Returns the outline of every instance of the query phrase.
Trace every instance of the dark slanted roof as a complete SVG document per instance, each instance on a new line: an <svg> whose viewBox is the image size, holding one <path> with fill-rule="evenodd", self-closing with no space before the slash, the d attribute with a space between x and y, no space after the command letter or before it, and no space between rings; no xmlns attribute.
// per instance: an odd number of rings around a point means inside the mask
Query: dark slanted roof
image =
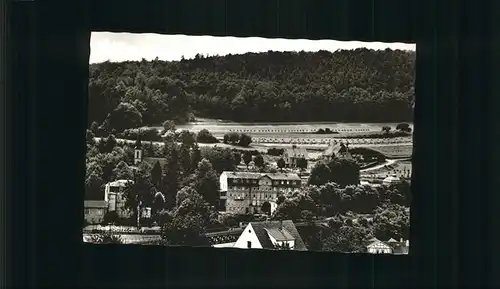
<svg viewBox="0 0 500 289"><path fill-rule="evenodd" d="M265 175L269 176L272 180L295 180L300 181L301 179L297 174L291 173L269 173Z"/></svg>
<svg viewBox="0 0 500 289"><path fill-rule="evenodd" d="M261 173L243 172L226 171L222 173L227 175L228 179L259 179L262 175Z"/></svg>
<svg viewBox="0 0 500 289"><path fill-rule="evenodd" d="M272 242L268 234L268 230L278 230L282 229L286 230L289 235L294 238L295 241L294 250L301 251L307 251L307 248L304 243L294 224L291 220L286 220L284 221L276 221L254 222L250 223L259 241L264 249L274 249Z"/></svg>
<svg viewBox="0 0 500 289"><path fill-rule="evenodd" d="M271 236L277 241L291 241L296 239L285 229L270 228L270 229L265 228L265 229L268 233Z"/></svg>
<svg viewBox="0 0 500 289"><path fill-rule="evenodd" d="M102 200L85 200L84 203L84 208L107 208L107 204L106 201Z"/></svg>

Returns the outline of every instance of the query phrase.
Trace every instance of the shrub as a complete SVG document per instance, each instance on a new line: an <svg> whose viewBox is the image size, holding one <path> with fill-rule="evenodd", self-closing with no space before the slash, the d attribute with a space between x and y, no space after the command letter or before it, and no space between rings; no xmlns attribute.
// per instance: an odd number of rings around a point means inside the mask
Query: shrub
<svg viewBox="0 0 500 289"><path fill-rule="evenodd" d="M196 139L198 143L217 143L219 142L217 138L212 135L207 129L203 129L198 132Z"/></svg>
<svg viewBox="0 0 500 289"><path fill-rule="evenodd" d="M249 135L245 134L241 134L239 140L238 145L242 146L247 147L252 143L252 139Z"/></svg>
<svg viewBox="0 0 500 289"><path fill-rule="evenodd" d="M156 128L141 128L140 130L141 136L141 140L144 141L161 141L161 136ZM121 138L129 140L136 140L138 135L139 129L125 129L119 136L119 138Z"/></svg>
<svg viewBox="0 0 500 289"><path fill-rule="evenodd" d="M104 244L123 244L123 240L120 235L115 235L109 232L102 232L100 233L91 235L90 239L91 243Z"/></svg>
<svg viewBox="0 0 500 289"><path fill-rule="evenodd" d="M271 148L267 150L267 154L271 156L279 156L283 155L284 151L284 149L272 148Z"/></svg>

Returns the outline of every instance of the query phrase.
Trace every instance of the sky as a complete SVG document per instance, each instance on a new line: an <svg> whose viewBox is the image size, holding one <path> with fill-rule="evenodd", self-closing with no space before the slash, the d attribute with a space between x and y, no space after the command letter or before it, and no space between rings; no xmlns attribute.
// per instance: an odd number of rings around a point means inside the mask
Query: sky
<svg viewBox="0 0 500 289"><path fill-rule="evenodd" d="M347 50L351 49L362 48L381 50L388 48L415 51L416 44L346 41L325 40L287 39L276 39L253 37L244 38L236 37L191 36L183 35L144 34L97 32L92 32L91 39L91 48L90 63L97 63L107 61L117 62L129 60L154 60L157 56L160 60L171 61L181 60L182 56L187 59L192 58L197 54L210 55L243 54L249 52L284 51L311 51L326 50L331 52L341 49Z"/></svg>

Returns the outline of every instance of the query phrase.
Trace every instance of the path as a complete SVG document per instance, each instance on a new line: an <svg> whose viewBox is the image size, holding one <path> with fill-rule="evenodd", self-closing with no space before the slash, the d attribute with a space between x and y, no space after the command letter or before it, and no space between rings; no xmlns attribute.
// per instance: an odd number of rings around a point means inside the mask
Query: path
<svg viewBox="0 0 500 289"><path fill-rule="evenodd" d="M383 168L383 167L392 165L401 160L395 159L385 159L387 160L383 163L379 165L376 165L376 166L364 169L361 169L360 172L364 172L378 169Z"/></svg>

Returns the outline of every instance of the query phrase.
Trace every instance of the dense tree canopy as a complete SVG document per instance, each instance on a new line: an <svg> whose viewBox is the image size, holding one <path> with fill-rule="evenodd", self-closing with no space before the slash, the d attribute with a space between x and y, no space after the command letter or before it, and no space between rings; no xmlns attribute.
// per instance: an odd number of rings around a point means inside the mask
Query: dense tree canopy
<svg viewBox="0 0 500 289"><path fill-rule="evenodd" d="M412 115L410 104L414 97L415 53L388 49L381 51L357 49L332 52L273 52L207 57L199 56L194 59L168 62L156 60L152 61L130 61L118 63L107 62L90 65L89 100L89 125L95 121L118 131L140 125L162 124L166 120L182 122L192 119L193 115L244 121L372 121L411 121Z"/></svg>

